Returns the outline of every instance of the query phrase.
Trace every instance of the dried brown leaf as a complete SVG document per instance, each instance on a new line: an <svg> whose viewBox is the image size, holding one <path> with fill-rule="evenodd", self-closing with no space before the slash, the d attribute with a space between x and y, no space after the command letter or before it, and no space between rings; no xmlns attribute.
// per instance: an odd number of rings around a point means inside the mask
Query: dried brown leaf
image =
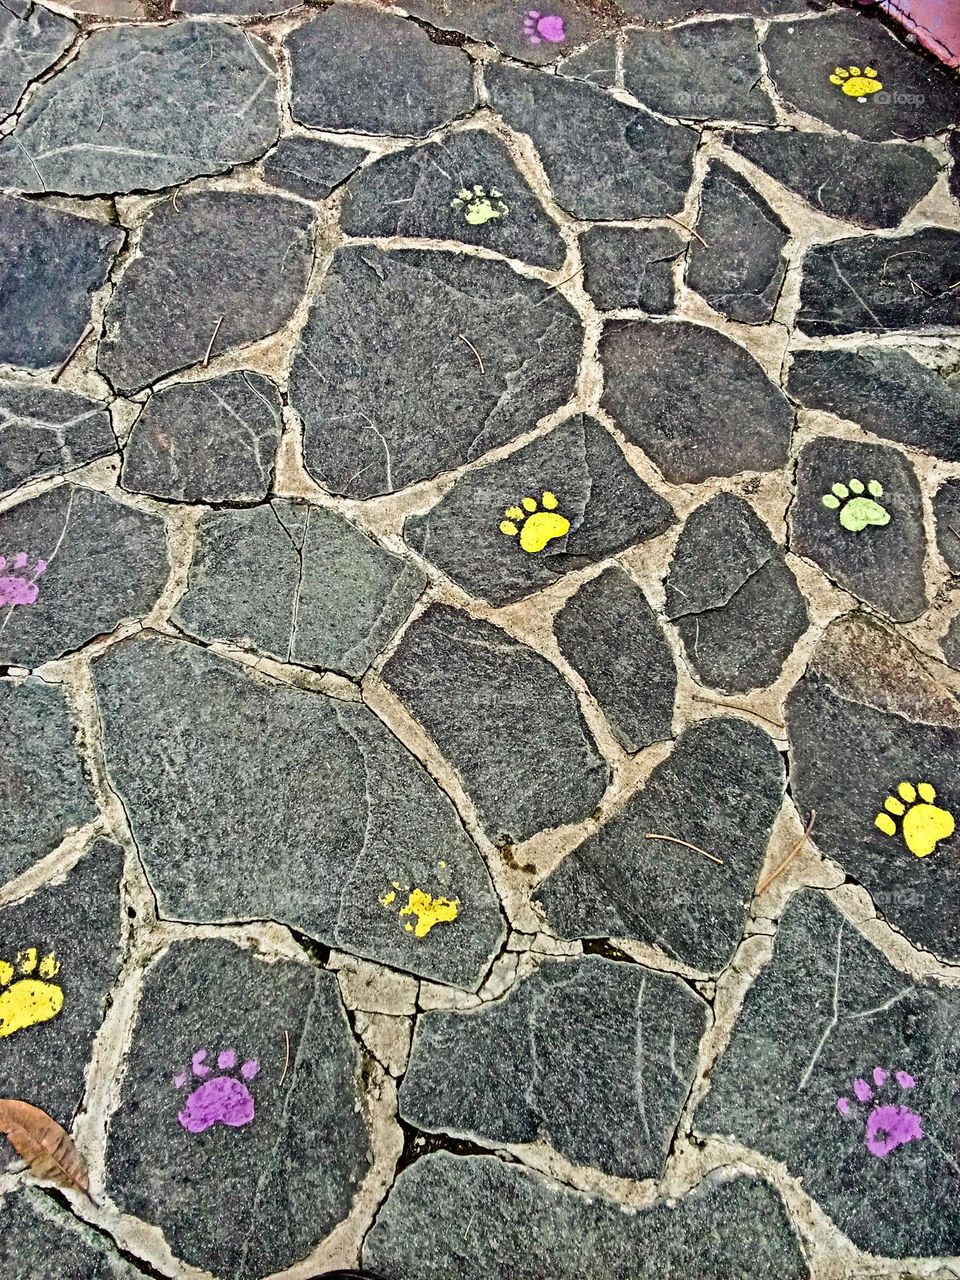
<svg viewBox="0 0 960 1280"><path fill-rule="evenodd" d="M92 1201L89 1189L89 1177L85 1161L71 1138L61 1126L42 1110L24 1101L13 1099L0 1099L0 1129L18 1154L27 1164L34 1177L62 1187L81 1191Z"/></svg>

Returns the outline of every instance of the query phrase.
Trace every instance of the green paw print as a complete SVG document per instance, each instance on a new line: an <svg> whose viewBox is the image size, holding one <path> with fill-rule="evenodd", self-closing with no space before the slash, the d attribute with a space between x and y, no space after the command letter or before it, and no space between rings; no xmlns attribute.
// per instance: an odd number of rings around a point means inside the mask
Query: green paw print
<svg viewBox="0 0 960 1280"><path fill-rule="evenodd" d="M831 492L822 497L823 505L832 510L839 510L839 522L844 529L853 532L859 532L869 525L884 526L890 522L890 513L875 500L883 496L882 484L873 479L865 486L859 479L850 479L847 485L839 482L831 485Z"/></svg>
<svg viewBox="0 0 960 1280"><path fill-rule="evenodd" d="M470 225L479 226L495 219L504 217L510 210L502 200L500 191L491 187L489 193L481 185L476 185L471 189L463 188L451 203L453 209L463 212L465 220Z"/></svg>

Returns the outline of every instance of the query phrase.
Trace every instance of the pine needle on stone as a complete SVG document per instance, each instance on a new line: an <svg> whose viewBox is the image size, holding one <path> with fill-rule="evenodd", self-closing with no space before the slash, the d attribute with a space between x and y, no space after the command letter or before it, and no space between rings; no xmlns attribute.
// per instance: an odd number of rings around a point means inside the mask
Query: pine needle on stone
<svg viewBox="0 0 960 1280"><path fill-rule="evenodd" d="M816 810L811 810L810 817L800 838L781 863L766 876L757 887L757 895L764 893L769 886L786 870L799 855L811 832L816 816Z"/></svg>
<svg viewBox="0 0 960 1280"><path fill-rule="evenodd" d="M701 854L705 857L719 865L724 865L723 860L717 856L700 847L680 839L667 835L651 833L645 833L644 838L672 843Z"/></svg>

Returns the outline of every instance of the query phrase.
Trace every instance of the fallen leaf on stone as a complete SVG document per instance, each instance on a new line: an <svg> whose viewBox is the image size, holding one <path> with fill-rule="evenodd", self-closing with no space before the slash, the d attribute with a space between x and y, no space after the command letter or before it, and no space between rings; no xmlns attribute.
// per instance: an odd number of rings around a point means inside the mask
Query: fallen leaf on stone
<svg viewBox="0 0 960 1280"><path fill-rule="evenodd" d="M85 1161L71 1138L62 1127L42 1110L24 1101L13 1099L0 1099L0 1129L18 1154L27 1164L34 1177L61 1187L80 1190L94 1203L89 1190L89 1177Z"/></svg>

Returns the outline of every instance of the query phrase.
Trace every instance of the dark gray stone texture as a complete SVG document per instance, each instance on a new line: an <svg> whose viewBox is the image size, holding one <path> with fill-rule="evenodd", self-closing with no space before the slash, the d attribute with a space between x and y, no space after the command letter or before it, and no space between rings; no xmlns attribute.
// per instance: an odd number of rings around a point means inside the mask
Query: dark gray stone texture
<svg viewBox="0 0 960 1280"><path fill-rule="evenodd" d="M129 265L111 299L106 315L106 335L99 348L98 367L119 391L136 391L177 370L260 340L285 325L302 299L313 258L313 212L303 204L280 197L241 192L197 192L158 204L143 227L139 256Z"/></svg>
<svg viewBox="0 0 960 1280"><path fill-rule="evenodd" d="M109 412L104 404L53 387L0 379L0 492L13 489L25 482L65 473L116 451L118 446L111 427Z"/></svg>
<svg viewBox="0 0 960 1280"><path fill-rule="evenodd" d="M707 1004L678 978L622 962L589 956L566 962L547 962L501 1000L464 1012L427 1012L417 1022L410 1062L400 1094L400 1116L421 1131L442 1132L488 1144L546 1142L573 1164L593 1167L613 1176L637 1179L660 1176L694 1077L699 1041L707 1027Z"/></svg>
<svg viewBox="0 0 960 1280"><path fill-rule="evenodd" d="M435 251L383 251L367 247L338 250L297 346L290 381L290 403L305 422L304 455L309 473L332 492L356 498L391 492L471 461L533 427L539 419L563 405L574 389L582 338L582 323L567 302L538 282L523 279L505 264Z"/></svg>
<svg viewBox="0 0 960 1280"><path fill-rule="evenodd" d="M98 1233L81 1223L77 1216L62 1207L50 1196L34 1188L23 1187L0 1201L0 1272L6 1280L144 1280L146 1274L123 1260L113 1247L105 1233Z"/></svg>
<svg viewBox="0 0 960 1280"><path fill-rule="evenodd" d="M613 87L617 81L617 36L612 34L597 41L562 61L557 68L560 74L576 79L580 79L601 87Z"/></svg>
<svg viewBox="0 0 960 1280"><path fill-rule="evenodd" d="M235 16L242 17L267 17L282 13L296 7L298 0L173 0L172 8L173 12L194 15Z"/></svg>
<svg viewBox="0 0 960 1280"><path fill-rule="evenodd" d="M960 478L947 479L934 494L933 501L937 545L951 573L960 576Z"/></svg>
<svg viewBox="0 0 960 1280"><path fill-rule="evenodd" d="M948 145L952 163L948 181L951 194L960 202L960 134L955 131L950 134Z"/></svg>
<svg viewBox="0 0 960 1280"><path fill-rule="evenodd" d="M6 0L0 8L0 115L4 116L14 110L26 86L44 72L67 50L78 34L78 28L67 19L27 0Z"/></svg>
<svg viewBox="0 0 960 1280"><path fill-rule="evenodd" d="M960 619L956 615L951 621L940 641L941 650L946 661L951 667L960 670Z"/></svg>
<svg viewBox="0 0 960 1280"><path fill-rule="evenodd" d="M675 521L671 507L636 475L611 435L593 419L579 415L502 460L466 473L428 513L408 519L403 532L408 543L466 590L496 604L508 603L551 583L569 571L606 558L665 531ZM550 518L543 496L553 494L557 515L570 525L565 533L562 524L553 524L556 534L538 551L524 549L525 519L511 520L519 535L507 536L501 527L509 510L524 512L518 505L527 497L542 509L528 517L531 529Z"/></svg>
<svg viewBox="0 0 960 1280"><path fill-rule="evenodd" d="M263 161L262 170L265 180L271 184L311 200L322 201L356 171L368 153L360 148L345 146L317 138L296 135L281 138L273 152Z"/></svg>
<svg viewBox="0 0 960 1280"><path fill-rule="evenodd" d="M84 196L159 190L201 175L218 173L261 156L275 142L279 128L276 65L265 42L238 27L214 22L185 21L168 25L138 25L94 28L75 60L42 87L21 116L12 134L0 142L0 184L33 193L58 192Z"/></svg>
<svg viewBox="0 0 960 1280"><path fill-rule="evenodd" d="M588 0L560 0L547 4L526 6L509 0L411 0L406 10L441 30L461 33L473 39L490 43L512 58L536 64L552 63L562 54L595 38L617 16L613 5L608 4L604 9Z"/></svg>
<svg viewBox="0 0 960 1280"><path fill-rule="evenodd" d="M645 451L668 480L674 483L698 483L713 476L728 476L743 471L769 471L779 469L786 461L794 417L789 402L745 348L713 329L688 322L615 321L606 324L599 346L606 379L602 403L629 441Z"/></svg>
<svg viewBox="0 0 960 1280"><path fill-rule="evenodd" d="M632 18L647 22L660 22L684 19L717 13L766 17L804 12L808 7L818 7L820 0L721 0L672 0L617 0L620 9Z"/></svg>
<svg viewBox="0 0 960 1280"><path fill-rule="evenodd" d="M498 628L446 606L433 605L410 628L383 671L383 679L395 691L458 772L484 826L497 844L519 842L543 829L581 820L598 808L610 774L589 733L572 690L551 663Z"/></svg>
<svg viewBox="0 0 960 1280"><path fill-rule="evenodd" d="M580 242L584 263L583 284L599 310L638 309L657 316L669 313L674 308L674 265L685 250L685 243L676 233L665 228L640 229L599 225L587 229L581 236Z"/></svg>
<svg viewBox="0 0 960 1280"><path fill-rule="evenodd" d="M280 396L275 385L258 373L242 370L198 382L174 384L152 395L135 423L123 449L121 484L128 490L178 502L249 503L264 501L273 481L275 457L282 429Z"/></svg>

